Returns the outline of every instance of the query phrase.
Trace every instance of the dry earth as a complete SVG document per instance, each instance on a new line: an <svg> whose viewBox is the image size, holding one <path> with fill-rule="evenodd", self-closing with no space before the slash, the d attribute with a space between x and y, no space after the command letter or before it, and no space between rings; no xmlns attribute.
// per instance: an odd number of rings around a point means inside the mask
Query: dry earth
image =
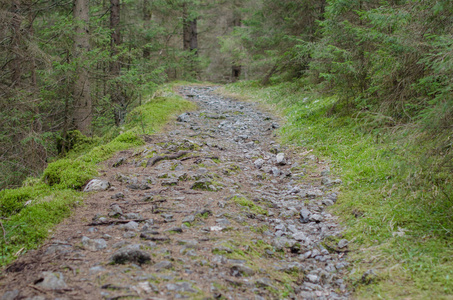
<svg viewBox="0 0 453 300"><path fill-rule="evenodd" d="M0 299L222 299L346 299L351 296L343 280L348 264L344 258L347 248L347 241L341 239L341 229L336 220L325 208L336 201L336 187L341 181L330 179L328 165L301 149L281 147L275 140L276 118L260 111L255 104L240 102L214 94L214 87L183 87L181 93L199 105L199 111L182 115L162 134L146 137L148 144L140 149L120 152L106 163L99 179L109 184L106 190L90 193L70 218L58 226L51 237L40 249L26 253L6 269L4 278L0 280Z"/></svg>

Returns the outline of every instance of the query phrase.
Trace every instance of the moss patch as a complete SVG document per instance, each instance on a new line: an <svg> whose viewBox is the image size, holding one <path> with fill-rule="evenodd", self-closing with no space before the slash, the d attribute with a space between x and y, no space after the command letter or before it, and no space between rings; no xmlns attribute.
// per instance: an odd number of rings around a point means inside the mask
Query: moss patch
<svg viewBox="0 0 453 300"><path fill-rule="evenodd" d="M267 215L268 213L268 211L256 204L252 201L244 197L242 197L234 196L232 199L235 203L241 206L249 208L251 212L252 212L263 215Z"/></svg>

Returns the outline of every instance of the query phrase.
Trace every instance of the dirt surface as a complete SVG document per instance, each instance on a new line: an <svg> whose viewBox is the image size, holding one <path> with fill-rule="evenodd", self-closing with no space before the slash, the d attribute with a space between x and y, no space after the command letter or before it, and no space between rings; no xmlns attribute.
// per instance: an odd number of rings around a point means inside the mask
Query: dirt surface
<svg viewBox="0 0 453 300"><path fill-rule="evenodd" d="M326 206L334 205L337 197L334 190L341 181L329 178L329 166L302 149L287 149L276 143L274 130L279 126L275 118L259 110L255 104L239 102L216 95L213 87L185 87L180 89L181 93L199 105L199 111L184 114L162 134L146 137L147 145L139 149L121 152L106 163L99 179L110 183L109 189L88 194L83 204L75 210L73 216L58 226L51 237L39 250L27 252L5 270L5 276L0 281L0 299L215 299L346 299L350 295L343 281L348 263L343 259L347 249L347 241L341 239L341 229L332 215L325 211Z"/></svg>

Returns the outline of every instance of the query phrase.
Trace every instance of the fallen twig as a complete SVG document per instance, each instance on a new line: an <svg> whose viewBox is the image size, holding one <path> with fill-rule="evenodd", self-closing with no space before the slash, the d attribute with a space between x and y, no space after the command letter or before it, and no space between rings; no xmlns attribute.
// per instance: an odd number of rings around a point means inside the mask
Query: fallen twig
<svg viewBox="0 0 453 300"><path fill-rule="evenodd" d="M194 194L192 195L200 194L204 194L201 192L197 192L186 190L188 191L182 191L183 193L188 194Z"/></svg>
<svg viewBox="0 0 453 300"><path fill-rule="evenodd" d="M149 159L146 165L147 168L149 165L153 166L158 162L162 160L174 160L179 158L189 153L188 151L180 151L175 154L171 155L157 156Z"/></svg>
<svg viewBox="0 0 453 300"><path fill-rule="evenodd" d="M191 159L199 158L206 159L220 159L216 156L203 157L201 156L193 156L189 157L186 157L181 159L180 161L185 161Z"/></svg>
<svg viewBox="0 0 453 300"><path fill-rule="evenodd" d="M31 287L31 288L36 290L42 293L46 294L49 292L47 291L42 289L37 287L37 286L30 284L26 286L30 287Z"/></svg>
<svg viewBox="0 0 453 300"><path fill-rule="evenodd" d="M167 200L164 199L162 200L149 201L141 202L132 203L132 205L140 205L153 204L167 202Z"/></svg>
<svg viewBox="0 0 453 300"><path fill-rule="evenodd" d="M133 221L138 223L147 221L145 220L147 219L133 219L129 220L112 220L101 222L93 222L85 226L100 226L120 224L125 224L130 222Z"/></svg>

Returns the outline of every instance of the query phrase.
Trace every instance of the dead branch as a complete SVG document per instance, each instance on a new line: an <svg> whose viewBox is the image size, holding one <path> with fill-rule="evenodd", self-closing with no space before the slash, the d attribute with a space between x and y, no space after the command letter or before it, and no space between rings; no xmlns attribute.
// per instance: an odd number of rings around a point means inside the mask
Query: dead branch
<svg viewBox="0 0 453 300"><path fill-rule="evenodd" d="M174 160L179 158L189 153L188 151L180 151L175 154L171 155L157 156L149 159L146 165L147 168L149 165L153 166L158 162L162 160Z"/></svg>
<svg viewBox="0 0 453 300"><path fill-rule="evenodd" d="M181 159L180 161L184 161L197 158L208 159L220 159L216 156L210 156L206 157L198 156L193 156L189 157L186 157Z"/></svg>
<svg viewBox="0 0 453 300"><path fill-rule="evenodd" d="M134 219L130 220L112 220L101 222L93 222L85 226L104 226L109 225L124 224L128 223L132 221L139 223L142 222L144 222L148 219Z"/></svg>
<svg viewBox="0 0 453 300"><path fill-rule="evenodd" d="M168 201L164 199L162 200L157 200L153 201L141 202L132 203L132 205L145 205L150 204L163 203Z"/></svg>

